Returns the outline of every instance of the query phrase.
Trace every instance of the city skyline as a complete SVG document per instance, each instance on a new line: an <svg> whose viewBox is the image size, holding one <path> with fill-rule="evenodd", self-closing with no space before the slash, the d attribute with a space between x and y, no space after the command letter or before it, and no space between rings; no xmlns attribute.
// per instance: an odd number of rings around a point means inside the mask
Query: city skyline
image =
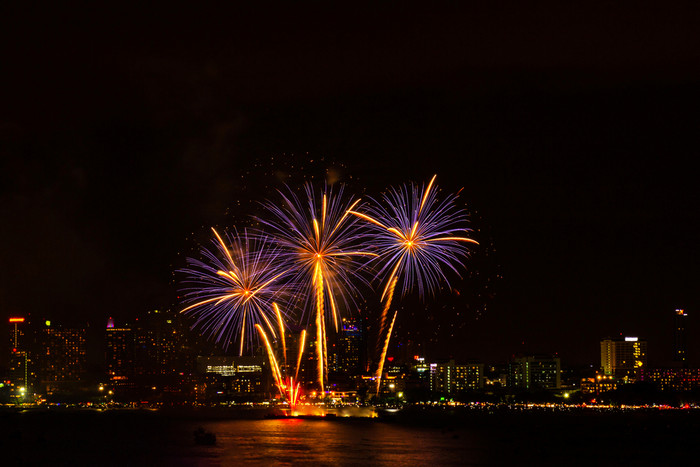
<svg viewBox="0 0 700 467"><path fill-rule="evenodd" d="M199 333L196 328L190 328L188 319L176 311L168 309L146 311L129 321L116 319L110 316L100 327L100 323L68 321L33 320L29 317L11 316L8 321L9 349L10 353L26 351L27 341L35 346L43 341L35 336L50 330L79 330L82 335L81 339L90 343L87 354L93 357L84 361L81 366L90 366L93 372L98 369L112 376L110 359L124 357L111 356L104 353L107 346L115 344L124 345L124 335L136 342L133 331L159 323L156 328L161 329L166 321L168 326L175 326L184 336L184 347L204 355L233 357L238 355L237 351ZM567 367L587 367L611 374L611 365L616 365L617 359L628 360L627 365L621 367L628 373L643 366L685 368L698 366L698 362L679 357L677 341L669 348L652 349L651 364L648 360L648 339L644 336L622 334L602 336L589 344L595 348L595 358L588 362L564 361ZM334 353L334 360L329 363L329 371L337 373L360 374L371 374L379 356L376 351L377 323L372 323L369 317L343 318L339 330L328 335L329 353ZM485 359L474 355L466 357L452 354L446 354L442 350L434 351L424 344L410 344L405 336L396 336L389 348L386 361L388 365L393 362L410 363L419 357L439 361L456 360L464 362L480 362L492 365L501 365L525 356L546 355L560 358L559 352L547 349L525 350L510 354L507 358L498 360ZM287 346L293 364L299 352L297 348L299 332L312 332L315 324L301 325L291 323L285 329L286 340L293 339ZM267 355L264 342L260 341L241 356ZM306 352L315 353L314 337L306 339ZM270 343L281 350L282 342L279 336L270 337ZM175 352L181 344L179 338L168 344L169 351ZM143 355L140 359L142 365L151 360L158 361L160 357ZM636 365L632 355L637 357L641 345L642 364ZM673 315L687 317L685 310L675 309ZM132 352L128 358L134 366L139 358ZM348 352L351 348L355 357L342 357L339 352ZM678 334L676 320L670 332ZM85 341L81 351L85 359Z"/></svg>
<svg viewBox="0 0 700 467"><path fill-rule="evenodd" d="M182 406L217 403L275 402L300 400L338 399L346 403L365 403L376 396L382 400L426 401L431 397L456 397L459 402L473 398L507 401L509 397L561 398L594 403L597 396L617 398L634 390L650 398L671 394L694 394L700 386L700 369L680 360L669 366L649 364L646 339L631 336L600 339L600 365L570 365L555 354L515 354L506 362L496 362L442 358L424 354L398 354L388 357L381 381L376 377L371 357L373 345L362 320L344 320L339 336L328 340L329 371L324 392L319 391L316 369L315 332L295 326L285 331L287 346L279 336L242 356L228 353L222 348L202 346L196 335L186 330L179 314L167 311L152 311L140 316L133 326L110 319L102 327L101 367L88 368L86 350L86 327L69 327L49 321L34 326L24 318L12 316L7 349L12 358L0 386L5 403L54 404L69 401L84 403L161 404L165 402ZM295 382L296 393L285 393L279 371ZM274 348L278 362L271 357ZM307 330L311 339L304 341Z"/></svg>

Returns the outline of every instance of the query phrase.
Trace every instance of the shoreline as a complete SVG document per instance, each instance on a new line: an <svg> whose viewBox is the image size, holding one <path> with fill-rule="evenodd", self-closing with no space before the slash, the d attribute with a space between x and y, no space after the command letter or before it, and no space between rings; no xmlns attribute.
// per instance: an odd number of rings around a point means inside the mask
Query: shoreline
<svg viewBox="0 0 700 467"><path fill-rule="evenodd" d="M676 414L691 417L700 416L700 408L696 407L681 408L662 406L622 406L618 407L604 406L525 406L503 405L453 406L413 405L400 408L366 407L347 406L326 408L311 406L302 407L297 415L289 415L289 407L258 407L245 405L218 407L175 406L169 407L91 407L66 405L54 406L0 406L0 416L29 416L71 414L90 414L137 415L168 418L182 420L254 420L277 419L322 420L334 421L357 420L368 420L398 423L437 423L475 419L483 419L526 418L534 416L552 417L569 416L596 416Z"/></svg>

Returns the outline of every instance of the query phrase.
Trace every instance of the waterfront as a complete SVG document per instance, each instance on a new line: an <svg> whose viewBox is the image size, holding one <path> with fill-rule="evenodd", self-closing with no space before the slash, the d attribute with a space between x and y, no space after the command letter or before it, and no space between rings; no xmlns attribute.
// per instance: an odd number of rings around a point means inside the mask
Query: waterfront
<svg viewBox="0 0 700 467"><path fill-rule="evenodd" d="M594 462L598 465L661 465L687 458L693 454L694 440L700 432L700 413L694 410L578 411L509 410L456 412L449 410L407 413L395 417L374 419L364 418L317 420L282 419L217 419L192 412L188 416L163 412L118 410L114 411L50 411L1 414L0 443L8 457L7 465L148 465L212 466L244 464L261 465L289 465L313 463L317 465L476 465L494 466L516 463L523 465L581 465ZM193 433L199 426L216 435L216 445L195 445Z"/></svg>

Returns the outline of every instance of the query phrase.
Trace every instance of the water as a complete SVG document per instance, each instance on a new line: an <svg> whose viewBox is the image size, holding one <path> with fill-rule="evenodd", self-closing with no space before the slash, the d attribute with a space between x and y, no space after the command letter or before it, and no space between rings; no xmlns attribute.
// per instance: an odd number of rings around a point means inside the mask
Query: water
<svg viewBox="0 0 700 467"><path fill-rule="evenodd" d="M207 424L206 428L216 434L219 445L215 451L222 465L233 465L242 459L255 463L335 465L377 465L381 466L416 465L445 465L482 464L484 453L473 437L466 436L466 433L384 423L371 420L335 420L331 421L313 420L262 420L258 421L232 421Z"/></svg>
<svg viewBox="0 0 700 467"><path fill-rule="evenodd" d="M249 419L231 419L228 412L201 412L167 413L115 411L101 412L56 411L29 413L0 412L0 465L130 465L141 466L320 465L401 466L406 465L470 465L489 466L512 465L668 465L694 455L695 443L700 432L700 414L687 411L656 411L645 413L548 413L507 411L500 413L419 413L390 420L362 419L313 420L291 419L260 419L260 414L235 414ZM195 445L193 431L200 426L217 436L216 446Z"/></svg>

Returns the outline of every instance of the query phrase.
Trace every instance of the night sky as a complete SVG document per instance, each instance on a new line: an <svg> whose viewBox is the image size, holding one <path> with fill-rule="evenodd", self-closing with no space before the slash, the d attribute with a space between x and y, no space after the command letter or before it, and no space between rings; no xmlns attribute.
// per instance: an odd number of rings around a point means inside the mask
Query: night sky
<svg viewBox="0 0 700 467"><path fill-rule="evenodd" d="M397 340L420 328L423 339L440 336L439 354L501 362L518 352L557 352L565 363L599 363L599 339L622 334L648 338L650 363L663 365L671 356L673 309L681 307L689 313L690 363L699 366L700 201L696 160L700 154L700 16L690 7L629 10L615 4L578 9L553 3L527 9L522 6L429 8L425 5L325 10L308 7L173 11L170 7L145 10L3 10L0 121L0 318L15 314L102 325L108 316L127 321L149 309L177 306L173 273L214 226L244 225L257 200L272 199L283 181L321 180L326 168L363 196L409 181L426 182L434 173L443 192L461 192L481 247L475 250L463 280L454 279L453 290L424 303L409 296L399 317Z"/></svg>

